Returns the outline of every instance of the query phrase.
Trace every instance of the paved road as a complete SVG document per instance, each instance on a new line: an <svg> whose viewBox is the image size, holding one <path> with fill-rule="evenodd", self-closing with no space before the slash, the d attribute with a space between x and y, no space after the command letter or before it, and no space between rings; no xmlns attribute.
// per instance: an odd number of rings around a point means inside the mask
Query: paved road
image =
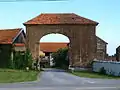
<svg viewBox="0 0 120 90"><path fill-rule="evenodd" d="M4 84L0 84L0 90L29 90L27 89L32 90L120 90L120 80L116 80L112 79L113 80L107 79L97 79L83 78L79 77L66 73L62 70L54 69L45 69L45 71L41 73L42 74L38 76L39 79L37 81L29 82L14 83L10 84L12 83Z"/></svg>

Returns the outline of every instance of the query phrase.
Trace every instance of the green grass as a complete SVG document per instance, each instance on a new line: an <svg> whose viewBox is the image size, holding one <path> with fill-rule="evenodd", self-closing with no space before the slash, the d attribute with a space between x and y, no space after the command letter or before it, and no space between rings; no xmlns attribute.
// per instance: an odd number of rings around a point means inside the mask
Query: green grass
<svg viewBox="0 0 120 90"><path fill-rule="evenodd" d="M5 69L0 69L0 83L8 83L19 82L32 81L37 80L37 76L39 72L35 71L28 71L28 72L21 70Z"/></svg>
<svg viewBox="0 0 120 90"><path fill-rule="evenodd" d="M72 74L77 76L91 78L96 78L109 79L120 79L120 76L117 76L105 75L93 72L87 71L74 71L76 72L71 72Z"/></svg>

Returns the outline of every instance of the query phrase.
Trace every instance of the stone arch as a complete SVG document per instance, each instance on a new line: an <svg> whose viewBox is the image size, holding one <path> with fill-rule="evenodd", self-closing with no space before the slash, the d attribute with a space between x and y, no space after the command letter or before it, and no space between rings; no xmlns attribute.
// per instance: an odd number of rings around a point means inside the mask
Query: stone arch
<svg viewBox="0 0 120 90"><path fill-rule="evenodd" d="M47 39L49 35L53 35L51 36L56 35L57 35L57 36L54 36L58 38L58 36L59 35L65 38L66 38L67 41L58 41L61 42L70 42L70 41L69 37L60 33L55 33L51 32L53 33L48 33L42 36L43 37L39 39L41 40L38 41L43 42L45 41L41 41L44 37L45 39L47 36ZM53 42L56 42L57 42L57 40L55 41ZM46 41L45 42L50 42L48 41ZM51 42L52 42L54 41L50 41Z"/></svg>
<svg viewBox="0 0 120 90"><path fill-rule="evenodd" d="M39 51L39 47L37 47L37 42L39 42L40 38L41 38L45 35L52 33L57 33L62 34L68 37L70 41L70 51L69 49L70 57L70 65L74 66L87 67L91 60L94 60L92 59L96 58L96 49L97 47L95 31L96 33L96 25L99 24L91 20L78 16L76 14L43 14L23 24L26 26L27 44L27 46L30 50L32 53L32 55L35 59L37 57L38 53L35 49L36 46ZM68 20L68 17L70 20L66 22L66 15ZM43 18L43 16L48 16L45 18ZM74 17L74 22L72 21L73 20ZM61 18L63 18L64 16L64 19ZM41 20L44 19L43 21ZM51 21L53 20L54 22ZM58 22L59 19L59 24ZM55 17L53 16L55 15ZM59 16L60 18L58 18ZM47 17L47 21L46 19ZM72 19L71 21L71 17ZM51 18L48 18L49 17ZM52 18L54 19L51 19ZM39 20L36 20L37 19ZM55 22L54 20L55 19ZM78 21L75 21L76 20Z"/></svg>
<svg viewBox="0 0 120 90"><path fill-rule="evenodd" d="M57 33L59 32L55 33L57 32L48 32L50 33L46 33L42 35L44 36L40 37L39 41L42 37L43 37L50 34L60 34L66 36L69 40L70 41L69 37L66 35L62 33Z"/></svg>
<svg viewBox="0 0 120 90"><path fill-rule="evenodd" d="M53 51L57 49L60 49L61 45L68 48L68 53L67 54L69 56L69 53L70 51L69 51L70 49L69 46L70 46L70 39L67 36L64 35L59 33L54 33L52 32L52 33L47 33L47 34L43 35L43 37L39 41L40 41L40 50L44 52L44 50L48 52L45 55L47 56L50 51ZM46 47L44 48L44 44L46 46L46 43L47 43L48 47ZM61 39L59 39L59 36L60 38L64 38L62 41ZM51 56L50 56L51 54L49 54L49 59ZM54 45L55 46L55 48L52 45ZM48 44L50 43L51 45ZM52 36L52 38L50 36ZM51 41L52 39L53 41ZM55 44L56 44L56 47ZM49 39L49 38L51 38ZM50 40L50 42L49 41ZM63 40L65 40L63 41ZM43 44L41 45L41 44ZM57 46L57 45L59 45ZM55 37L55 38L54 37ZM69 59L70 59L70 58Z"/></svg>

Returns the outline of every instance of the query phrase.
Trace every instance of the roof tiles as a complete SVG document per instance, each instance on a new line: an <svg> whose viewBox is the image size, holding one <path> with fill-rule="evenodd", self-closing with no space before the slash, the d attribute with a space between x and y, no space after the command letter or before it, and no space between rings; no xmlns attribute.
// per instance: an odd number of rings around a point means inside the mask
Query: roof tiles
<svg viewBox="0 0 120 90"><path fill-rule="evenodd" d="M69 43L65 43L57 42L59 43L55 42L40 42L40 50L44 52L56 52L58 49L63 48L67 48L68 47L67 44Z"/></svg>
<svg viewBox="0 0 120 90"><path fill-rule="evenodd" d="M54 14L56 13L51 14L47 13L43 13L38 16L24 23L24 25L26 25L33 24L31 25L36 24L92 24L97 25L98 23L92 20L85 18L73 13L58 13Z"/></svg>
<svg viewBox="0 0 120 90"><path fill-rule="evenodd" d="M12 44L13 40L18 34L22 28L18 28L14 29L1 29L0 32L0 44Z"/></svg>

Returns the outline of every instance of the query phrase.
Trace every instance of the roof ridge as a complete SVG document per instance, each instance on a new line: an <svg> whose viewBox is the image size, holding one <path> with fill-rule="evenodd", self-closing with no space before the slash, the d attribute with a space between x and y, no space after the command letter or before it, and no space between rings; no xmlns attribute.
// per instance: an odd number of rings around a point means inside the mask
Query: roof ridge
<svg viewBox="0 0 120 90"><path fill-rule="evenodd" d="M1 31L4 30L6 31L9 30L7 31L12 30L20 30L24 28L12 28L10 29L0 29Z"/></svg>
<svg viewBox="0 0 120 90"><path fill-rule="evenodd" d="M22 28L15 28L13 29L1 29L0 32L0 37L1 35L0 39L0 43L2 43L6 44L11 43L11 45L14 39L18 34L18 33L22 31Z"/></svg>
<svg viewBox="0 0 120 90"><path fill-rule="evenodd" d="M56 13L42 13L38 15L45 14L76 14L74 13L69 13L60 12Z"/></svg>
<svg viewBox="0 0 120 90"><path fill-rule="evenodd" d="M91 19L87 19L89 18L82 16L77 15L79 14L73 14L75 15L82 18L86 19L90 21L92 21L96 23L98 26L99 23Z"/></svg>
<svg viewBox="0 0 120 90"><path fill-rule="evenodd" d="M98 25L98 22L92 20L84 17L82 16L77 15L79 14L71 13L42 13L33 18L23 23L25 25L30 25L34 24L32 25L39 24L89 24Z"/></svg>
<svg viewBox="0 0 120 90"><path fill-rule="evenodd" d="M96 35L97 38L101 40L107 44L109 44L107 42L100 37Z"/></svg>

